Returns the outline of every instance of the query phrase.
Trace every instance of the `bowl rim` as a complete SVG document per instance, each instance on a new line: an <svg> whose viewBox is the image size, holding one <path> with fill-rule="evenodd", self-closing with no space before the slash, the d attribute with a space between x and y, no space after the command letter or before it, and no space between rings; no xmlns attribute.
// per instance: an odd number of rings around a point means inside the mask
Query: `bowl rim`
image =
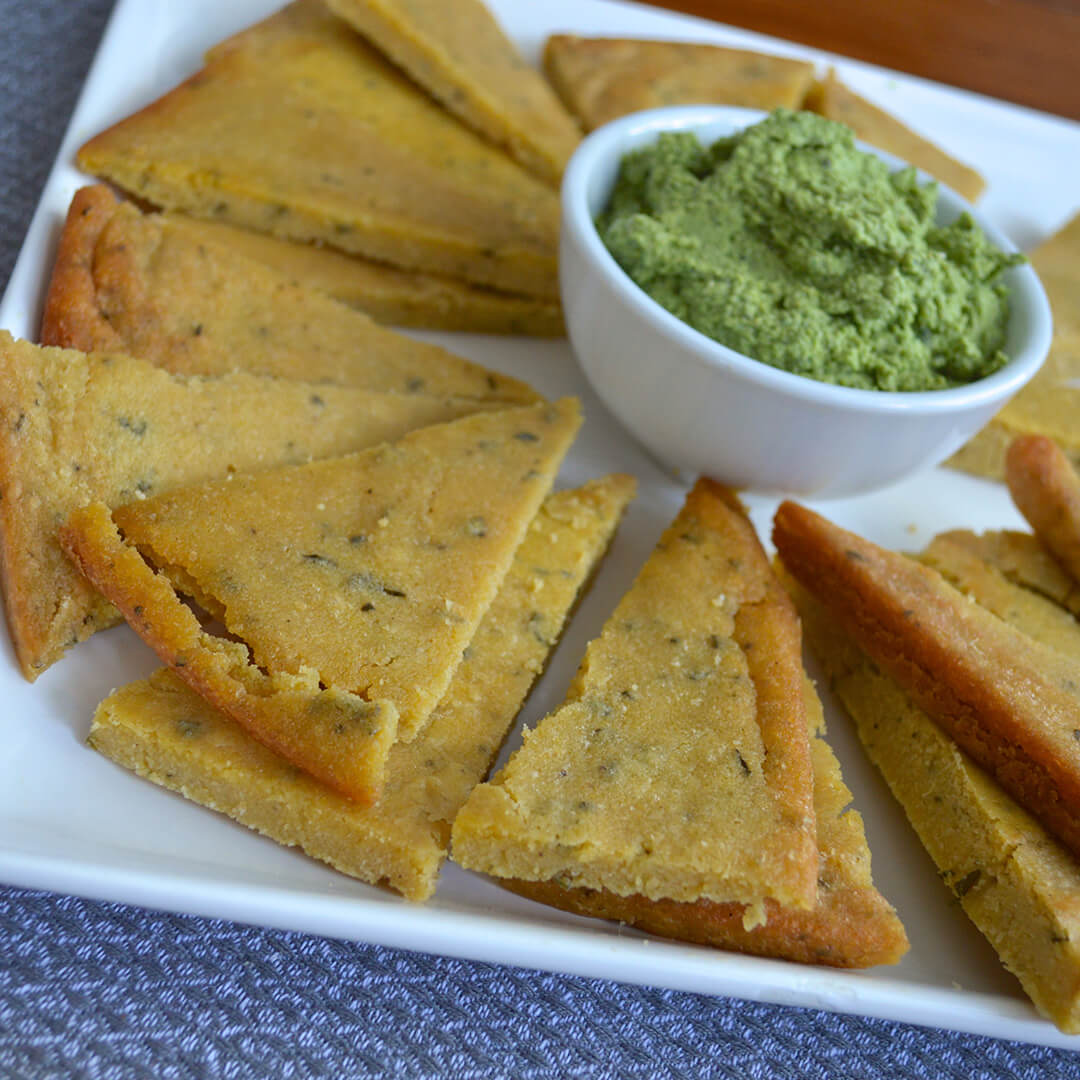
<svg viewBox="0 0 1080 1080"><path fill-rule="evenodd" d="M1043 286L1029 262L1006 270L1011 295L1010 320L1016 315L1015 300L1021 298L1031 315L1030 334L1022 347L998 371L962 386L930 391L885 391L838 386L771 366L715 341L660 305L626 273L603 244L588 205L588 189L596 169L669 131L695 131L721 123L734 132L766 118L766 111L723 105L667 106L630 114L605 124L586 136L573 154L564 173L561 192L563 228L572 232L588 262L599 272L623 304L634 308L657 331L676 340L688 356L707 368L728 373L795 398L849 411L881 413L935 413L962 411L1011 397L1039 370L1048 353L1052 335L1052 317ZM920 183L937 182L939 202L949 214L967 212L993 243L1008 254L1019 249L974 207L956 192L922 170L917 170ZM858 148L876 155L894 168L908 167L908 162L857 139Z"/></svg>

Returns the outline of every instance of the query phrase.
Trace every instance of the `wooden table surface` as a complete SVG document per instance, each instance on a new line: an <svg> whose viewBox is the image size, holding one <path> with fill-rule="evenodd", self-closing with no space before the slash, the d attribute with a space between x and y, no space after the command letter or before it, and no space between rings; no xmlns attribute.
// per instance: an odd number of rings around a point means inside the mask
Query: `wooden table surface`
<svg viewBox="0 0 1080 1080"><path fill-rule="evenodd" d="M652 0L657 5L773 35L1080 120L1080 0L821 0L820 4L807 0Z"/></svg>

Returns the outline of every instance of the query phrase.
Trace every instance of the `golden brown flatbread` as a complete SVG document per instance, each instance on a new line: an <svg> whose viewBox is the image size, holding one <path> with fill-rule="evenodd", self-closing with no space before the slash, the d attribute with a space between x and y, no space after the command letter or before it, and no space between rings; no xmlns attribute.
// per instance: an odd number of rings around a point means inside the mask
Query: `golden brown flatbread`
<svg viewBox="0 0 1080 1080"><path fill-rule="evenodd" d="M1080 723L1080 671L1075 660L1043 646L962 595L933 570L839 528L804 507L785 501L775 516L773 538L786 569L829 610L836 620L945 732L1069 849L1080 854Z"/></svg>
<svg viewBox="0 0 1080 1080"><path fill-rule="evenodd" d="M89 739L95 749L151 780L232 817L282 843L295 844L343 872L372 883L383 883L416 902L430 897L448 848L450 822L474 785L487 773L517 712L554 647L570 609L602 557L635 486L629 477L613 476L548 496L530 527L510 569L426 729L411 743L396 743L389 752L382 795L368 808L349 801L297 770L203 700L167 669L113 693L97 710Z"/></svg>
<svg viewBox="0 0 1080 1080"><path fill-rule="evenodd" d="M820 862L816 905L809 911L784 907L771 900L765 900L766 922L746 928L746 905L705 899L690 903L665 900L648 900L639 895L623 897L609 891L569 887L557 881L529 882L512 880L499 882L516 893L549 905L580 914L616 920L659 935L735 951L833 967L858 968L898 962L909 948L905 931L893 908L871 883L870 858L860 815L850 807L851 795L841 777L839 762L826 742L822 707L809 679L805 683L807 714L812 727L811 750L814 769L814 794Z"/></svg>
<svg viewBox="0 0 1080 1080"><path fill-rule="evenodd" d="M213 377L172 375L148 362L118 353L84 353L17 342L0 330L0 562L7 618L22 671L30 681L62 656L65 650L118 620L117 611L83 580L59 549L55 529L77 507L99 499L112 506L227 474L231 470L251 470L337 455L396 438L413 429L467 415L491 404L465 399L445 399L418 394L384 394L356 388L235 373Z"/></svg>
<svg viewBox="0 0 1080 1080"><path fill-rule="evenodd" d="M481 0L328 0L329 8L364 35L463 122L504 149L524 167L556 187L567 162L581 138L581 132L543 77L526 62Z"/></svg>
<svg viewBox="0 0 1080 1080"><path fill-rule="evenodd" d="M539 396L522 382L474 364L445 350L387 329L320 292L299 285L233 249L194 236L159 214L142 214L130 203L121 203L102 185L78 190L69 209L45 305L42 327L42 342L87 351L123 351L178 373L213 375L237 370L393 392L450 395L510 403L534 402Z"/></svg>
<svg viewBox="0 0 1080 1080"><path fill-rule="evenodd" d="M685 104L723 104L768 110L778 107L799 108L814 78L814 63L700 43L585 37L560 33L547 39L543 61L545 72L566 106L588 132L627 113L663 106Z"/></svg>
<svg viewBox="0 0 1080 1080"><path fill-rule="evenodd" d="M230 223L298 241L322 243L405 268L444 275L527 295L557 297L558 200L554 191L450 116L317 0L297 0L278 13L211 50L203 69L161 98L87 142L78 153L79 166L163 208Z"/></svg>
<svg viewBox="0 0 1080 1080"><path fill-rule="evenodd" d="M398 736L409 741L421 730L444 691L544 497L582 420L576 400L484 413L412 432L399 440L343 457L233 476L115 508L113 518L130 550L138 549L249 648L255 664L271 674L315 669L322 684L392 703L398 708ZM124 581L114 581L94 539L86 537L75 514L61 531L61 543L171 667L187 647L172 632L174 617L152 621L124 609L112 596ZM185 681L194 673L190 662L177 668Z"/></svg>
<svg viewBox="0 0 1080 1080"><path fill-rule="evenodd" d="M734 496L712 481L698 482L630 589L589 648L566 702L526 735L524 744L491 781L476 788L454 822L452 856L462 866L496 876L687 902L703 898L747 904L747 922L762 921L766 898L807 911L815 906L818 854L798 621L787 595L776 581L752 527Z"/></svg>
<svg viewBox="0 0 1080 1080"><path fill-rule="evenodd" d="M1029 254L1030 260L1046 290L1054 319L1054 334L1047 360L1029 383L970 441L946 462L953 467L998 480L1004 479L1006 451L1012 440L1019 435L1044 435L1056 441L1075 468L1080 466L1080 338L1080 214Z"/></svg>

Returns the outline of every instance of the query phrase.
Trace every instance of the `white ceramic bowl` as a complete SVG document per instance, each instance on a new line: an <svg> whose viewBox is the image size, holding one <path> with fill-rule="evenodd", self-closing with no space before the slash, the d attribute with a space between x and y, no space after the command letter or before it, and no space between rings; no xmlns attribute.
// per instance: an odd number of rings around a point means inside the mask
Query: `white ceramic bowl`
<svg viewBox="0 0 1080 1080"><path fill-rule="evenodd" d="M605 248L593 223L608 201L623 155L669 131L693 131L706 144L764 118L759 111L719 106L660 108L619 119L588 135L570 161L563 180L560 262L561 295L571 344L593 388L624 425L668 467L683 472L708 474L736 487L756 491L841 496L877 489L941 462L983 426L1037 371L1049 349L1052 327L1049 305L1036 274L1027 264L1009 269L1004 278L1011 291L1011 312L1005 349L1010 361L998 372L961 388L909 393L860 390L830 385L779 370L720 345L665 310L632 281ZM1017 249L958 195L941 185L937 220L948 223L966 209L995 244L1009 253ZM898 169L904 162L860 143Z"/></svg>

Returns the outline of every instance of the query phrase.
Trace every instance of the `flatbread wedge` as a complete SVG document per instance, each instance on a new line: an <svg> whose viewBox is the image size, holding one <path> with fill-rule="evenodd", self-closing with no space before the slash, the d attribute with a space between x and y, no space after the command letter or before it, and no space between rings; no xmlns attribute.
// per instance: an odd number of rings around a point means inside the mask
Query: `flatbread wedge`
<svg viewBox="0 0 1080 1080"><path fill-rule="evenodd" d="M1034 641L965 597L932 570L837 527L803 507L785 501L775 515L773 540L787 570L825 606L868 655L893 677L944 731L1068 848L1080 853L1080 742L1073 733L1080 728L1080 669L1074 661Z"/></svg>
<svg viewBox="0 0 1080 1080"><path fill-rule="evenodd" d="M885 672L857 648L830 613L802 587L792 583L808 644L824 668L833 690L851 717L866 751L889 785L953 896L1015 975L1039 1011L1065 1032L1080 1034L1080 864L942 731Z"/></svg>
<svg viewBox="0 0 1080 1080"><path fill-rule="evenodd" d="M1010 573L1009 567L995 564L992 553L981 550L984 546L979 537L972 543L970 533L946 532L934 538L918 556L919 560L939 573L952 586L1001 619L1012 624L1029 636L1080 660L1080 626L1075 615L1041 587L1038 580L1024 574Z"/></svg>
<svg viewBox="0 0 1080 1080"><path fill-rule="evenodd" d="M887 112L854 92L839 80L834 68L830 68L824 78L814 83L807 94L803 107L850 127L858 139L894 155L919 168L951 188L970 202L975 202L985 188L985 180L974 170L951 157L938 147L913 131Z"/></svg>
<svg viewBox="0 0 1080 1080"><path fill-rule="evenodd" d="M60 531L60 542L88 579L105 592L131 625L184 681L270 748L344 796L364 804L372 802L381 787L386 757L397 733L397 710L390 701L372 701L338 688L321 686L318 674L311 666L268 674L250 663L246 646L205 631L190 608L179 602L167 577L154 572L134 548L124 543L104 503L95 503L75 511Z"/></svg>
<svg viewBox="0 0 1080 1080"><path fill-rule="evenodd" d="M617 117L639 110L677 104L723 104L768 110L779 107L799 108L814 79L814 63L699 43L584 37L559 33L548 38L543 55L544 71L569 110L588 132Z"/></svg>
<svg viewBox="0 0 1080 1080"><path fill-rule="evenodd" d="M112 514L129 550L140 552L250 649L254 663L270 674L314 669L323 684L396 705L399 738L413 739L441 697L541 503L581 422L576 400L562 402L485 413L415 431L394 442L343 457L232 477L119 507ZM74 515L61 531L61 541L99 590L112 600L116 585L95 543ZM125 617L171 667L179 648L169 637L171 623L152 624L125 611ZM188 679L190 663L178 672Z"/></svg>
<svg viewBox="0 0 1080 1080"><path fill-rule="evenodd" d="M363 34L463 122L504 149L525 168L556 187L568 160L580 140L581 132L543 77L528 64L481 0L327 0L331 10Z"/></svg>
<svg viewBox="0 0 1080 1080"><path fill-rule="evenodd" d="M444 111L317 0L299 0L212 50L203 69L166 95L87 142L78 153L79 166L163 208L255 229L293 240L326 243L355 254L528 295L557 297L558 201L554 192Z"/></svg>
<svg viewBox="0 0 1080 1080"><path fill-rule="evenodd" d="M1076 215L1057 233L1031 252L1029 258L1046 290L1054 321L1054 333L1048 357L1038 372L975 437L946 462L953 467L998 480L1005 479L1005 458L1009 444L1019 435L1044 435L1056 441L1075 468L1080 465L1080 367L1080 215Z"/></svg>
<svg viewBox="0 0 1080 1080"><path fill-rule="evenodd" d="M698 482L632 586L589 649L565 704L542 720L493 780L476 788L454 822L451 856L462 866L496 876L688 902L706 898L748 904L747 923L763 921L766 898L807 911L815 905L818 863L809 744L803 692L798 621L734 495L709 480Z"/></svg>
<svg viewBox="0 0 1080 1080"><path fill-rule="evenodd" d="M169 226L203 242L220 243L266 265L281 274L309 288L317 288L385 325L416 328L504 335L555 337L566 335L561 305L557 299L525 296L473 285L461 280L397 268L321 245L296 243L246 229L177 214L166 216Z"/></svg>
<svg viewBox="0 0 1080 1080"><path fill-rule="evenodd" d="M745 928L746 905L705 900L690 903L619 896L609 891L567 887L557 882L502 881L503 885L521 895L571 912L616 920L659 935L735 951L833 967L858 968L898 962L909 947L904 929L894 910L872 884L869 855L860 815L850 808L851 794L842 780L839 763L824 738L824 721L820 701L808 679L805 688L808 717L812 725L811 751L814 768L814 793L820 861L817 904L809 911L786 908L769 899L765 903L766 923Z"/></svg>
<svg viewBox="0 0 1080 1080"><path fill-rule="evenodd" d="M1080 617L1080 584L1073 580L1032 534L1015 530L996 530L977 534L969 530L952 530L938 537L939 542L962 547L981 561L991 566L1008 581L1052 601L1076 617Z"/></svg>
<svg viewBox="0 0 1080 1080"><path fill-rule="evenodd" d="M297 770L203 700L167 669L112 693L97 709L88 741L96 750L151 780L232 817L282 843L295 844L343 872L372 883L382 883L417 902L432 895L448 846L450 823L471 789L486 773L529 690L552 651L569 611L603 556L635 484L629 477L613 476L548 496L530 527L508 573L427 728L411 743L396 743L389 752L382 795L369 807L360 807Z"/></svg>
<svg viewBox="0 0 1080 1080"><path fill-rule="evenodd" d="M99 499L112 506L240 470L250 470L342 454L398 437L413 429L469 414L492 405L471 399L445 399L417 394L382 394L356 388L270 378L241 373L206 378L171 375L145 361L118 353L84 353L17 342L0 330L0 568L7 619L23 675L33 681L69 647L119 620L118 612L89 585L64 556L56 540L56 527L77 507Z"/></svg>
<svg viewBox="0 0 1080 1080"><path fill-rule="evenodd" d="M177 373L212 375L234 370L362 387L372 390L457 396L512 403L538 401L538 395L522 382L469 362L437 346L425 344L382 327L317 290L298 285L268 267L228 247L192 235L159 214L143 214L131 203L119 202L105 186L97 185L78 190L68 212L45 305L41 334L43 343L87 351L124 351Z"/></svg>
<svg viewBox="0 0 1080 1080"><path fill-rule="evenodd" d="M1059 446L1047 436L1027 435L1014 438L1006 454L1006 479L1012 499L1040 540L1074 580L1080 583L1080 477Z"/></svg>

